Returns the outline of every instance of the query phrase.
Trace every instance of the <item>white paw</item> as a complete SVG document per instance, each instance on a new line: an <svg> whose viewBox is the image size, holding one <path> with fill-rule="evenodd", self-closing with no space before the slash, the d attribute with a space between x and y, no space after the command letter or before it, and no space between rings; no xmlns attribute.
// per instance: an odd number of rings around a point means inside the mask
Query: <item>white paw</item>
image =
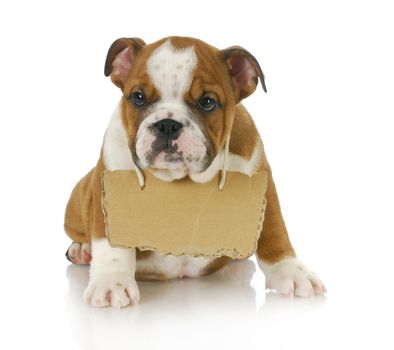
<svg viewBox="0 0 394 350"><path fill-rule="evenodd" d="M324 294L326 290L325 286L316 274L309 269L297 258L286 258L276 263L271 265L259 260L259 264L265 274L266 280L266 288L275 290L281 294L290 297L296 296L303 297L311 297L318 294Z"/></svg>
<svg viewBox="0 0 394 350"><path fill-rule="evenodd" d="M124 273L113 273L105 272L91 277L83 296L85 302L89 303L96 307L103 307L112 306L118 308L124 307L130 304L132 305L138 303L140 296L137 284L133 277Z"/></svg>

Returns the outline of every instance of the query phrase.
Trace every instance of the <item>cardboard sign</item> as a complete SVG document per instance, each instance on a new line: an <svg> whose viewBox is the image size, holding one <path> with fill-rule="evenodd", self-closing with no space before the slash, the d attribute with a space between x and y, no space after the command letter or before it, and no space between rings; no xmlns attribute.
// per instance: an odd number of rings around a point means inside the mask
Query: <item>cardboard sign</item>
<svg viewBox="0 0 394 350"><path fill-rule="evenodd" d="M203 184L195 183L188 178L169 182L161 181L148 171L144 173L145 185L143 191L139 186L135 171L103 171L102 178L103 191L102 200L107 236L111 246L136 247L142 250L153 250L164 254L215 257L226 256L233 258L246 258L254 253L261 232L265 207L265 194L267 186L267 172L261 172L251 177L237 172L227 172L226 184L221 192L218 188L219 176L215 177L212 181Z"/></svg>

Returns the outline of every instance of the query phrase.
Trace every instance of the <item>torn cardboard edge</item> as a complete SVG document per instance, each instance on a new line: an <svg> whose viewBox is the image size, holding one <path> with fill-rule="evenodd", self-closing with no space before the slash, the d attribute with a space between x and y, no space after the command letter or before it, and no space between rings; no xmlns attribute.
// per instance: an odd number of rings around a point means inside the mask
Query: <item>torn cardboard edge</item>
<svg viewBox="0 0 394 350"><path fill-rule="evenodd" d="M137 248L142 251L147 250L155 251L165 255L170 254L176 256L186 255L196 257L214 257L227 256L234 259L247 258L255 252L262 228L266 204L265 195L267 187L267 172L260 172L251 177L237 172L227 172L226 185L221 192L218 188L219 176L206 183L195 183L189 178L167 182L158 179L150 172L145 172L145 186L143 190L140 188L138 178L133 170L123 170L109 171L102 172L102 205L104 216L106 234L111 246Z"/></svg>

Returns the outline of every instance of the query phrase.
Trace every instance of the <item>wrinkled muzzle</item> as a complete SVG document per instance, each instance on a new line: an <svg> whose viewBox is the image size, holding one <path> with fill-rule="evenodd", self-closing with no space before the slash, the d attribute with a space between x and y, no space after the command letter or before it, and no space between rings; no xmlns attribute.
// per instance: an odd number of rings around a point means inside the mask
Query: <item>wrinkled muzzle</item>
<svg viewBox="0 0 394 350"><path fill-rule="evenodd" d="M186 111L172 107L158 107L146 117L140 125L136 137L136 163L143 169L147 168L166 169L186 169L192 172L202 172L209 166L210 162L211 146L200 126Z"/></svg>

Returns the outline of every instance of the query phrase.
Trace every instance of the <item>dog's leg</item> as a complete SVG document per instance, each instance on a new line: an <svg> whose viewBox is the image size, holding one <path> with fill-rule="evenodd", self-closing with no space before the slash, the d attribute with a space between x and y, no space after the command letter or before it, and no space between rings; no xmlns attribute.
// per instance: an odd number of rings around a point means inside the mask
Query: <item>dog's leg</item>
<svg viewBox="0 0 394 350"><path fill-rule="evenodd" d="M113 306L119 308L124 307L130 304L136 304L139 299L139 291L135 279L136 257L136 249L120 248L111 247L108 242L107 238L92 239L92 259L90 269L90 276L88 286L84 293L84 300L94 306L99 307Z"/></svg>
<svg viewBox="0 0 394 350"><path fill-rule="evenodd" d="M88 285L84 293L84 300L97 307L114 306L118 308L137 303L139 299L139 290L135 280L136 262L136 250L110 246L105 233L105 222L101 202L102 190L101 175L104 170L133 170L133 165L125 129L121 117L121 111L120 107L115 110L106 132L101 156L92 174L90 182L90 191L92 198L89 202L85 199L84 203L88 203L88 207L85 211L86 215L90 220L87 225L89 227L92 244L92 259L90 267L90 276Z"/></svg>
<svg viewBox="0 0 394 350"><path fill-rule="evenodd" d="M262 233L258 243L257 253L257 258L259 265L264 273L266 278L266 287L277 291L282 294L290 297L294 296L308 297L326 292L324 285L316 274L310 270L297 258L289 239L285 224L283 219L277 194L271 171L267 162L267 167L269 175L267 192L266 196L267 200L267 204Z"/></svg>

